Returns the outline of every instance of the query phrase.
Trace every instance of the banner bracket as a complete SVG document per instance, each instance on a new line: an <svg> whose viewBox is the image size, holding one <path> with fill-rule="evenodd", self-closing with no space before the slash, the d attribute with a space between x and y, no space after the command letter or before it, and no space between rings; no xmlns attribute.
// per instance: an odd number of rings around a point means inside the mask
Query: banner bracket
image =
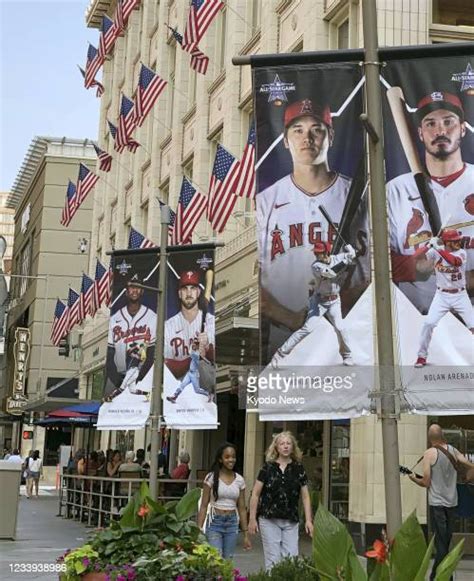
<svg viewBox="0 0 474 581"><path fill-rule="evenodd" d="M400 402L400 390L398 389L387 391L383 391L377 390L369 393L369 397L374 400L375 400L376 412L378 419L387 418L395 419L399 419L401 411ZM382 406L382 398L389 398L393 398L393 406ZM394 411L388 411L389 409Z"/></svg>
<svg viewBox="0 0 474 581"><path fill-rule="evenodd" d="M379 142L379 136L374 126L366 113L362 113L359 117L360 120L364 128L370 137L373 143L375 144Z"/></svg>

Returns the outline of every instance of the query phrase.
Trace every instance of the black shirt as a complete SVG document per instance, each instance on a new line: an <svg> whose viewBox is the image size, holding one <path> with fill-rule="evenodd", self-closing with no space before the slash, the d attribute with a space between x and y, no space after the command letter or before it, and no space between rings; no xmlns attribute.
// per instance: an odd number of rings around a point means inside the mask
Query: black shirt
<svg viewBox="0 0 474 581"><path fill-rule="evenodd" d="M297 462L292 462L287 465L284 473L277 462L268 462L260 469L257 479L264 484L260 497L258 509L258 516L270 519L275 518L290 520L295 522L299 522L298 506L301 487L307 485L308 481L303 465Z"/></svg>

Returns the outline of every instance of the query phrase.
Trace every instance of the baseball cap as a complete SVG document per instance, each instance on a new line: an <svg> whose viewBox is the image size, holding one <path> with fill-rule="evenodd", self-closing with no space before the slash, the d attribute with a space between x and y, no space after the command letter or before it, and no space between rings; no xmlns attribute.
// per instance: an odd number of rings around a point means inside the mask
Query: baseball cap
<svg viewBox="0 0 474 581"><path fill-rule="evenodd" d="M143 282L143 281L141 277L140 277L136 274L134 274L127 282L127 286L133 286L137 284L139 285L144 283Z"/></svg>
<svg viewBox="0 0 474 581"><path fill-rule="evenodd" d="M453 112L459 116L461 121L464 121L464 110L460 99L455 95L450 93L436 91L422 98L418 104L416 114L419 125L425 116L425 115L432 111L440 109L445 109Z"/></svg>
<svg viewBox="0 0 474 581"><path fill-rule="evenodd" d="M332 123L331 114L328 106L321 106L309 99L305 99L293 103L287 106L284 115L284 127L286 128L297 119L304 116L311 116L318 120L323 121L328 127L332 127Z"/></svg>
<svg viewBox="0 0 474 581"><path fill-rule="evenodd" d="M329 242L315 242L313 248L313 252L314 254L323 253L330 253L331 249L331 243Z"/></svg>
<svg viewBox="0 0 474 581"><path fill-rule="evenodd" d="M454 241L458 241L462 240L462 233L454 229L446 229L441 233L441 238L443 242Z"/></svg>
<svg viewBox="0 0 474 581"><path fill-rule="evenodd" d="M186 271L180 274L178 287L181 288L188 285L198 286L200 281L199 273L195 271Z"/></svg>

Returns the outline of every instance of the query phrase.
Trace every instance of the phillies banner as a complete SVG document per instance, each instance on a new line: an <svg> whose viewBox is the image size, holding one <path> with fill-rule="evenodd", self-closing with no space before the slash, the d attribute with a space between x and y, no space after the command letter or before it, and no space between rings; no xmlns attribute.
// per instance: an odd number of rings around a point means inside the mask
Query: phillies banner
<svg viewBox="0 0 474 581"><path fill-rule="evenodd" d="M216 381L215 366L215 308L213 288L214 276L214 250L187 250L175 251L169 255L167 279L167 299L164 346L164 416L167 427L182 429L217 429Z"/></svg>
<svg viewBox="0 0 474 581"><path fill-rule="evenodd" d="M253 72L257 143L257 219L260 271L261 337L262 364L266 366L258 381L258 391L246 400L256 405L262 420L344 418L355 417L368 413L370 408L369 391L373 386L374 340L367 204L367 184L363 130L359 117L363 110L363 80L358 63L332 63L328 64L254 68Z"/></svg>
<svg viewBox="0 0 474 581"><path fill-rule="evenodd" d="M428 414L474 414L474 313L472 305L474 290L474 74L471 66L474 48L465 56L450 56L431 58L414 58L390 62L382 69L383 84L385 147L390 238L401 378L406 400L413 412Z"/></svg>
<svg viewBox="0 0 474 581"><path fill-rule="evenodd" d="M158 258L156 252L145 252L141 253L124 251L114 253L112 262L113 267L112 299L109 325L104 392L104 402L100 407L97 425L97 429L139 429L144 427L149 416L155 351L157 315Z"/></svg>

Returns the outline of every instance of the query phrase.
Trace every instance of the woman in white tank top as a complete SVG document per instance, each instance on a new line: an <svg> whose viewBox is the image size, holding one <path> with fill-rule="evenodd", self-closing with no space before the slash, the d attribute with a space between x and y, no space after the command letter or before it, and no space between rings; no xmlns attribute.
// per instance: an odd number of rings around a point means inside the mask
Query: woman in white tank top
<svg viewBox="0 0 474 581"><path fill-rule="evenodd" d="M209 506L210 509L205 533L209 544L217 548L223 558L233 558L238 534L240 517L240 526L244 534L244 549L250 549L251 545L248 537L247 514L245 503L245 482L242 476L233 471L236 461L236 449L233 444L225 443L219 447L216 453L215 460L210 473L205 477L200 510L198 516L198 526L202 529L205 523Z"/></svg>

